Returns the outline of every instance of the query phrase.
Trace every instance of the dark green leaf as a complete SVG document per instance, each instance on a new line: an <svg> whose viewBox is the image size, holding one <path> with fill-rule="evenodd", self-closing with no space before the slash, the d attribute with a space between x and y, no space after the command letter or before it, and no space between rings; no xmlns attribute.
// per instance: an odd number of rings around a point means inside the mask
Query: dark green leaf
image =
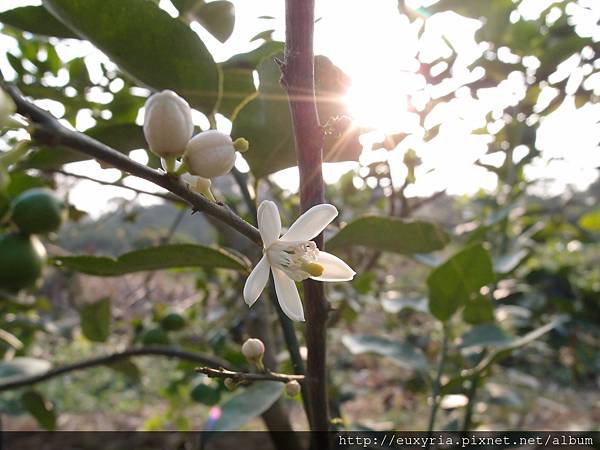
<svg viewBox="0 0 600 450"><path fill-rule="evenodd" d="M474 296L474 298L470 298L466 301L463 313L463 317L466 322L472 324L478 324L486 322L492 322L494 319L494 309L493 304L488 297L479 294Z"/></svg>
<svg viewBox="0 0 600 450"><path fill-rule="evenodd" d="M13 9L0 13L0 22L31 33L46 36L51 36L61 38L78 38L76 34L71 31L55 18L42 6L26 6Z"/></svg>
<svg viewBox="0 0 600 450"><path fill-rule="evenodd" d="M126 377L129 380L133 382L139 382L141 379L141 372L138 366L132 361L128 359L125 359L109 364L108 367L115 371L120 373Z"/></svg>
<svg viewBox="0 0 600 450"><path fill-rule="evenodd" d="M464 249L450 258L443 264L433 270L427 280L429 292L429 308L433 315L440 320L444 321L450 318L459 307L463 305L470 299L472 294L477 293L481 287L495 280L490 254L481 245L477 244Z"/></svg>
<svg viewBox="0 0 600 450"><path fill-rule="evenodd" d="M216 431L233 431L237 430L246 423L258 416L268 409L281 395L284 387L283 383L272 381L261 381L252 385L240 393L227 400L221 407L221 415L214 424L212 429Z"/></svg>
<svg viewBox="0 0 600 450"><path fill-rule="evenodd" d="M327 247L333 249L339 249L354 245L367 247L378 250L404 254L426 253L443 248L449 242L449 237L443 230L433 223L421 221L408 221L397 218L370 216L355 219L347 225L327 242Z"/></svg>
<svg viewBox="0 0 600 450"><path fill-rule="evenodd" d="M125 72L142 84L156 90L171 89L188 100L196 108L206 113L210 113L215 105L218 95L218 72L212 57L196 33L180 20L172 18L154 3L146 0L44 0L43 5L55 16L81 37L89 40L101 50Z"/></svg>
<svg viewBox="0 0 600 450"><path fill-rule="evenodd" d="M190 395L193 400L199 403L204 404L208 406L212 406L218 403L220 399L220 391L208 385L201 383L199 383L191 390Z"/></svg>
<svg viewBox="0 0 600 450"><path fill-rule="evenodd" d="M235 9L233 4L226 0L219 0L208 3L202 3L197 7L193 8L190 13L202 26L221 42L225 42L231 35L233 31L235 22Z"/></svg>
<svg viewBox="0 0 600 450"><path fill-rule="evenodd" d="M279 53L283 50L283 42L267 42L251 52L235 55L221 64L223 79L223 90L221 100L218 109L220 113L234 120L239 109L254 97L257 93L254 83L253 72L262 61Z"/></svg>
<svg viewBox="0 0 600 450"><path fill-rule="evenodd" d="M141 127L134 124L101 124L86 131L87 135L123 153L127 154L132 150L146 147L144 135ZM63 147L56 147L50 148L44 147L32 153L18 166L22 168L51 169L56 168L68 163L82 161L91 159L88 155Z"/></svg>
<svg viewBox="0 0 600 450"><path fill-rule="evenodd" d="M106 297L96 301L96 302L87 304L82 307L80 311L80 317L82 332L85 337L91 341L96 342L105 342L108 338L110 334L111 314L111 303L110 298Z"/></svg>
<svg viewBox="0 0 600 450"><path fill-rule="evenodd" d="M29 390L21 395L21 401L24 408L26 410L32 415L43 428L50 431L55 430L57 419L53 404L47 400L38 392L34 390Z"/></svg>
<svg viewBox="0 0 600 450"><path fill-rule="evenodd" d="M85 255L81 256L73 256L55 257L53 261L56 265L87 274L99 276L119 276L129 273L173 268L192 267L226 268L246 272L249 268L249 263L246 258L226 250L190 244L174 244L133 251L122 255L116 259L107 257Z"/></svg>
<svg viewBox="0 0 600 450"><path fill-rule="evenodd" d="M287 95L280 83L281 72L274 60L265 60L258 68L260 83L258 95L240 110L233 124L232 135L236 137L245 137L250 141L251 149L244 154L255 176L260 177L296 165L293 134ZM348 114L343 98L348 85L347 76L327 58L318 55L315 59L315 73L316 91L320 120L324 124L334 117ZM324 161L331 162L357 160L362 148L358 140L361 130L351 127L349 129L327 135L324 144Z"/></svg>
<svg viewBox="0 0 600 450"><path fill-rule="evenodd" d="M425 370L428 366L427 360L421 350L405 342L401 342L381 337L369 335L347 335L342 338L342 342L352 354L372 353L390 358L395 364L406 369L417 370Z"/></svg>

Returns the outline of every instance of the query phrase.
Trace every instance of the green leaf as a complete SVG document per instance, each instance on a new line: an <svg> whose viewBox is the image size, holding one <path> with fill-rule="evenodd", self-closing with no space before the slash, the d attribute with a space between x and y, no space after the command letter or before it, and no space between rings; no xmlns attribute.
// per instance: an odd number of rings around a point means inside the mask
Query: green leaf
<svg viewBox="0 0 600 450"><path fill-rule="evenodd" d="M378 250L403 254L426 253L441 249L449 242L449 237L443 230L433 223L422 221L409 221L396 218L372 216L367 216L356 219L348 224L327 242L327 247L331 249L338 249L356 245L363 246Z"/></svg>
<svg viewBox="0 0 600 450"><path fill-rule="evenodd" d="M262 62L258 68L260 84L258 95L244 106L237 115L233 124L232 135L236 137L244 137L249 140L251 147L244 155L256 178L297 165L295 151L292 126L287 95L280 83L281 71L275 62L269 59ZM317 103L321 123L325 124L334 117L349 114L343 98L347 88L347 76L327 58L318 55L315 59L315 76ZM361 129L350 128L339 133L334 133L326 136L323 149L324 161L333 162L357 160L363 147L358 140Z"/></svg>
<svg viewBox="0 0 600 450"><path fill-rule="evenodd" d="M200 3L198 7L192 9L189 13L196 20L210 33L218 40L223 43L230 37L233 31L235 22L235 7L231 2L224 0L218 0L208 3Z"/></svg>
<svg viewBox="0 0 600 450"><path fill-rule="evenodd" d="M220 391L203 383L199 383L191 390L190 394L191 398L196 402L204 404L208 406L212 406L218 403L220 399Z"/></svg>
<svg viewBox="0 0 600 450"><path fill-rule="evenodd" d="M5 383L44 373L51 368L51 363L48 361L36 358L26 357L16 357L14 359L0 363L0 382Z"/></svg>
<svg viewBox="0 0 600 450"><path fill-rule="evenodd" d="M461 350L484 347L498 347L506 344L512 340L512 337L507 334L502 328L494 324L483 324L474 327L462 336L457 347Z"/></svg>
<svg viewBox="0 0 600 450"><path fill-rule="evenodd" d="M219 85L217 68L211 55L196 33L180 20L172 18L153 2L145 0L44 0L43 4L51 13L81 37L89 40L102 51L125 72L142 84L156 90L171 89L188 100L194 107L205 113L211 113L218 97Z"/></svg>
<svg viewBox="0 0 600 450"><path fill-rule="evenodd" d="M13 9L0 13L0 22L4 24L9 25L24 31L39 35L56 37L61 38L79 38L75 34L54 17L42 6L26 6Z"/></svg>
<svg viewBox="0 0 600 450"><path fill-rule="evenodd" d="M245 272L249 270L250 264L246 258L226 250L191 244L174 244L165 246L151 247L126 253L117 258L85 255L79 256L59 256L52 259L57 266L92 275L109 277L114 276L119 276L129 273L173 268L196 267L225 268Z"/></svg>
<svg viewBox="0 0 600 450"><path fill-rule="evenodd" d="M142 128L134 124L100 124L86 131L87 135L125 154L135 149L146 148L146 143ZM19 164L19 168L24 169L32 168L41 169L50 169L57 168L68 163L88 160L92 158L82 153L63 147L42 147L29 155L23 162Z"/></svg>
<svg viewBox="0 0 600 450"><path fill-rule="evenodd" d="M129 381L134 382L139 382L141 379L141 371L137 365L132 361L128 359L124 359L107 365L111 369L124 375Z"/></svg>
<svg viewBox="0 0 600 450"><path fill-rule="evenodd" d="M433 270L427 280L429 292L429 308L433 315L440 320L444 321L450 318L459 307L463 305L486 284L493 282L495 278L489 253L478 243L462 250L450 258L443 264Z"/></svg>
<svg viewBox="0 0 600 450"><path fill-rule="evenodd" d="M56 429L57 416L52 403L47 400L38 392L34 390L29 390L22 394L21 399L22 404L25 410L31 414L44 429L52 431Z"/></svg>
<svg viewBox="0 0 600 450"><path fill-rule="evenodd" d="M580 217L578 223L581 227L589 231L594 232L600 232L600 209L595 210L585 214Z"/></svg>
<svg viewBox="0 0 600 450"><path fill-rule="evenodd" d="M220 103L218 109L219 112L234 121L238 110L254 97L257 93L254 82L253 72L264 60L277 54L283 51L284 45L282 42L273 41L264 43L259 47L249 52L235 55L221 64L221 68L223 76L223 91Z"/></svg>
<svg viewBox="0 0 600 450"><path fill-rule="evenodd" d="M92 303L89 303L83 306L80 311L80 317L82 332L85 337L91 341L96 342L105 342L108 338L110 334L111 314L111 303L110 298L104 297Z"/></svg>
<svg viewBox="0 0 600 450"><path fill-rule="evenodd" d="M486 322L492 322L494 319L494 308L493 304L488 297L478 294L473 297L475 298L470 298L466 301L463 313L463 317L466 322L470 324L478 324Z"/></svg>
<svg viewBox="0 0 600 450"><path fill-rule="evenodd" d="M389 357L394 363L403 368L413 370L425 370L428 366L427 360L421 350L407 343L395 341L390 339L371 335L345 335L342 339L343 343L352 354L373 353L382 356Z"/></svg>
<svg viewBox="0 0 600 450"><path fill-rule="evenodd" d="M253 384L242 392L232 397L221 406L221 415L214 424L211 430L218 431L233 431L237 430L249 421L258 416L268 409L281 396L284 386L282 382L268 381L263 381Z"/></svg>

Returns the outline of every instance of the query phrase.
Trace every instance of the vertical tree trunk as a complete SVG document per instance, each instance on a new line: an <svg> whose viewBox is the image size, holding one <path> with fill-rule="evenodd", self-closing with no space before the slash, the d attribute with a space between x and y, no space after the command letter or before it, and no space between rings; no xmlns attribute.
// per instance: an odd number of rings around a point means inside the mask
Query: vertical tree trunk
<svg viewBox="0 0 600 450"><path fill-rule="evenodd" d="M305 211L313 206L324 202L324 189L322 175L322 154L323 136L318 117L315 96L313 43L314 21L314 0L286 0L286 43L285 58L282 68L282 83L288 94L291 114L293 123L300 178L300 190L301 210ZM312 431L327 431L329 427L329 418L326 377L326 325L329 306L325 299L322 283L307 279L304 283L304 303L306 315L306 339L308 354L306 379L310 400ZM328 448L328 439L326 433L321 433L314 443L317 448L322 449ZM321 234L315 240L319 248L323 249L323 238Z"/></svg>

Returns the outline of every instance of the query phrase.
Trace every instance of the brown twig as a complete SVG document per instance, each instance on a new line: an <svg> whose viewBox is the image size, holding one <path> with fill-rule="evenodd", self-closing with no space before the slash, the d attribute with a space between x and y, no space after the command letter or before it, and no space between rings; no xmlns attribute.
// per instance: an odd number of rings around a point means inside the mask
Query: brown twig
<svg viewBox="0 0 600 450"><path fill-rule="evenodd" d="M304 375L295 375L272 372L258 373L249 373L233 371L222 368L217 369L210 367L197 367L196 371L204 374L211 378L223 378L221 379L230 378L237 382L271 381L276 381L286 383L294 380L299 382L304 380Z"/></svg>
<svg viewBox="0 0 600 450"><path fill-rule="evenodd" d="M319 122L315 96L313 40L314 30L314 0L286 0L286 45L284 62L280 64L282 72L282 83L287 92L294 131L295 143L300 179L300 200L302 212L313 206L324 202L324 187L322 173L322 158L323 132ZM325 298L322 283L308 279L304 283L304 302L306 310L306 342L308 351L306 380L309 396L311 427L312 431L328 431L330 426L327 389L326 358L326 328L329 305ZM322 449L329 448L327 433L320 433L313 443L315 448ZM323 235L314 238L318 247L323 249Z"/></svg>
<svg viewBox="0 0 600 450"><path fill-rule="evenodd" d="M2 81L0 85L12 98L16 105L18 113L30 119L34 125L32 134L37 142L51 146L63 145L99 160L134 176L145 179L165 189L192 206L194 211L198 211L214 217L236 230L256 244L262 246L262 241L258 230L238 216L224 204L212 202L200 195L191 191L177 178L138 163L127 156L108 146L82 133L68 129L50 114L27 100L15 86Z"/></svg>
<svg viewBox="0 0 600 450"><path fill-rule="evenodd" d="M85 360L55 368L41 374L22 378L0 384L0 392L11 390L31 385L51 379L71 372L104 365L109 365L117 362L121 360L136 356L161 356L181 359L196 363L208 365L215 367L222 367L228 364L219 358L166 347L141 347Z"/></svg>

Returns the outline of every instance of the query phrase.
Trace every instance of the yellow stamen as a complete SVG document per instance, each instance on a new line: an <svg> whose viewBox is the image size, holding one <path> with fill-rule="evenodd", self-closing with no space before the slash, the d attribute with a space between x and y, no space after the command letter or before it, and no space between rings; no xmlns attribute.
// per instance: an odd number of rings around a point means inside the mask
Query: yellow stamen
<svg viewBox="0 0 600 450"><path fill-rule="evenodd" d="M242 153L248 151L249 147L249 142L244 138L237 138L233 143L234 149Z"/></svg>
<svg viewBox="0 0 600 450"><path fill-rule="evenodd" d="M302 265L302 269L314 277L318 277L322 275L324 271L324 267L321 265L317 263L313 262L309 263L306 263Z"/></svg>

